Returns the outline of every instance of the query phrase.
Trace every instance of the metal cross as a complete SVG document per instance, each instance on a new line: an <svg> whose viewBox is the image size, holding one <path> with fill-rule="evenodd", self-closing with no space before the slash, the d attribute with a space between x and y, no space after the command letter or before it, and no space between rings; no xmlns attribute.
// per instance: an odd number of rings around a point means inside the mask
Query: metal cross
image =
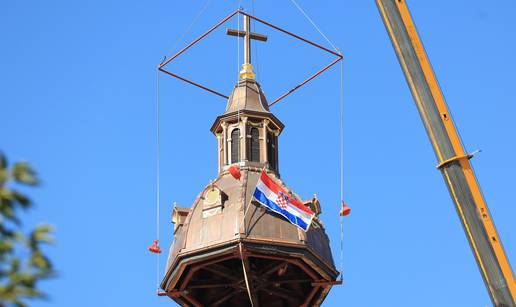
<svg viewBox="0 0 516 307"><path fill-rule="evenodd" d="M251 39L262 41L267 41L267 37L266 35L250 32L250 17L244 14L244 27L243 31L231 29L227 29L227 35L242 37L244 37L244 64L251 64Z"/></svg>

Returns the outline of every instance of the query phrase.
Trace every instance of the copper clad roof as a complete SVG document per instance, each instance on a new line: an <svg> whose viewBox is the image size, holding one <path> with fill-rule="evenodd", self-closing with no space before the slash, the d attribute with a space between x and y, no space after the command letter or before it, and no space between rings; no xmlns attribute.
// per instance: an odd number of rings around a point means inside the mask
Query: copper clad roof
<svg viewBox="0 0 516 307"><path fill-rule="evenodd" d="M315 217L308 231L301 230L284 218L254 200L253 195L261 173L265 169L273 180L293 197L301 201L300 197L289 189L275 170L269 169L266 157L264 164L256 161L238 160L239 176L229 172L227 163L220 167L218 176L206 186L196 198L190 208L174 207L174 244L170 247L165 276L161 284L165 294L182 306L252 306L254 302L268 302L269 307L298 306L320 306L333 285L338 284L336 280L338 275L331 252L329 239L320 220ZM256 80L246 79L239 81L228 99L226 109L215 121L211 129L219 138L219 162L223 159L220 155L227 142L228 129L250 125L263 128L262 146L266 145L267 136L272 132L277 136L285 126L270 112L265 96Z"/></svg>
<svg viewBox="0 0 516 307"><path fill-rule="evenodd" d="M226 109L224 113L217 117L210 130L214 133L219 129L220 125L223 120L235 120L240 116L245 116L247 115L258 118L267 118L281 131L284 127L283 123L272 113L270 112L268 103L266 97L257 81L250 79L245 79L239 81L233 90L227 102Z"/></svg>
<svg viewBox="0 0 516 307"><path fill-rule="evenodd" d="M284 244L300 248L306 248L320 263L321 268L325 274L334 275L335 269L329 245L329 241L322 224L313 225L306 233L298 228L282 217L266 209L254 201L252 196L262 169L255 169L244 167L242 171L242 178L238 181L227 172L223 172L198 195L191 208L182 228L176 233L175 242L170 251L167 267L168 273L164 280L163 287L167 288L172 276L170 276L181 255L189 254L193 252L204 252L214 247L241 240L263 240L265 245ZM203 204L204 194L213 186L221 190L227 197L222 206L220 213L204 218L203 213L204 208ZM286 190L291 191L274 173L270 173L271 177Z"/></svg>
<svg viewBox="0 0 516 307"><path fill-rule="evenodd" d="M228 114L233 112L246 110L251 111L270 113L268 103L266 98L259 84L255 80L249 79L245 79L238 82L228 100L226 110L223 114Z"/></svg>

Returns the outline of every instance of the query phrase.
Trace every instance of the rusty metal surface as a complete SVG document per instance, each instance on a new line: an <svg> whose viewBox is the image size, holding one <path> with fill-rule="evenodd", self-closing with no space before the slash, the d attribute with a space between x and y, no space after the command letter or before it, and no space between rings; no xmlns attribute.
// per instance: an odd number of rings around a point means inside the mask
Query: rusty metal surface
<svg viewBox="0 0 516 307"><path fill-rule="evenodd" d="M339 57L326 66L321 69L294 87L277 98L271 103L270 102L269 106L272 106L280 101L301 87L321 74L334 65L338 62L342 60L342 57Z"/></svg>
<svg viewBox="0 0 516 307"><path fill-rule="evenodd" d="M213 94L217 95L226 99L230 98L229 97L217 91L200 84L196 82L176 74L166 70L163 68L158 68L158 70L178 79L195 86L207 91Z"/></svg>
<svg viewBox="0 0 516 307"><path fill-rule="evenodd" d="M158 71L160 71L185 82L200 88L211 93L219 96L228 99L228 96L218 91L182 76L169 71L165 68L168 64L212 32L237 14L243 15L249 17L249 18L290 36L294 38L302 41L337 57L336 59L329 64L307 78L275 99L268 105L271 106L277 103L312 80L343 59L343 55L339 52L333 51L325 47L275 25L257 17L251 15L239 9L239 10L234 11L194 40L170 58L166 60L157 67ZM263 34L260 40L265 40Z"/></svg>

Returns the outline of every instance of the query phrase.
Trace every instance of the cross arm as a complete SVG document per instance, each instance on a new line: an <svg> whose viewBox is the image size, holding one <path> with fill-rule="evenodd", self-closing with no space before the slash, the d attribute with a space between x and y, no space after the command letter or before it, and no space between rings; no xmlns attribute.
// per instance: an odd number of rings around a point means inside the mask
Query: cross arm
<svg viewBox="0 0 516 307"><path fill-rule="evenodd" d="M244 31L231 29L227 29L226 32L227 35L233 36L244 37L246 36L246 32ZM265 35L257 33L251 32L250 33L250 38L255 40L264 41L264 42L267 41L268 37Z"/></svg>

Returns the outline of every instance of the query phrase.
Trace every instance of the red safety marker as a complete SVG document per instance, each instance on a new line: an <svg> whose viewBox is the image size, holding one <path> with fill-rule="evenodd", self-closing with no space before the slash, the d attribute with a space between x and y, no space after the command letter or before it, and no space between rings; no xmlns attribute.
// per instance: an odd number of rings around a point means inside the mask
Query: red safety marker
<svg viewBox="0 0 516 307"><path fill-rule="evenodd" d="M241 176L240 169L239 165L231 165L228 170L233 177L238 180L239 180Z"/></svg>
<svg viewBox="0 0 516 307"><path fill-rule="evenodd" d="M154 240L153 244L149 247L149 251L153 253L160 254L162 252L161 249L158 244L158 240Z"/></svg>
<svg viewBox="0 0 516 307"><path fill-rule="evenodd" d="M341 209L339 213L340 216L346 216L350 214L351 210L351 208L346 205L344 201L342 201L342 205Z"/></svg>

